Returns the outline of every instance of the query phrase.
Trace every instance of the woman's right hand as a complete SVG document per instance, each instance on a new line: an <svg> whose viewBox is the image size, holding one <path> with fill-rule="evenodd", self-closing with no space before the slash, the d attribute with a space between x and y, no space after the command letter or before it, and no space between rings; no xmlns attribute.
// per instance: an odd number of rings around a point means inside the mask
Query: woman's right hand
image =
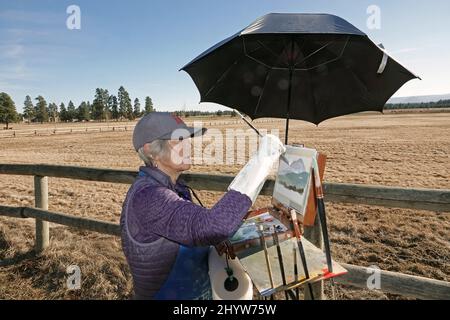
<svg viewBox="0 0 450 320"><path fill-rule="evenodd" d="M260 141L258 151L258 156L265 157L269 157L274 160L278 160L279 156L286 151L286 149L284 145L277 136L271 134L267 134L260 138Z"/></svg>

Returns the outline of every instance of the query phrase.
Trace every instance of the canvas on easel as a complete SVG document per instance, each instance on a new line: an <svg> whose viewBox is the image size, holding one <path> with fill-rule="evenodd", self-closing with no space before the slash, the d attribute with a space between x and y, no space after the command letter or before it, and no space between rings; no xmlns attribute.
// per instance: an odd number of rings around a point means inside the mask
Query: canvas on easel
<svg viewBox="0 0 450 320"><path fill-rule="evenodd" d="M312 165L313 157L317 158L318 152L314 149L292 146L287 145L284 156L289 163L285 161L280 161L277 175L274 187L273 196L272 200L274 205L278 207L280 205L287 209L294 209L303 216L305 215L309 197L312 181L311 172L312 174Z"/></svg>

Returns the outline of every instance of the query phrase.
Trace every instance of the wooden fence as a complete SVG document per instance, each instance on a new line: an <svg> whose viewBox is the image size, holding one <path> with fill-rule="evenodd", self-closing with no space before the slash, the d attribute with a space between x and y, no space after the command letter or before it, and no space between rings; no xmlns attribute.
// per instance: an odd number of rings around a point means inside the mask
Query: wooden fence
<svg viewBox="0 0 450 320"><path fill-rule="evenodd" d="M80 133L109 132L132 131L136 124L125 125L127 124L117 124L111 123L104 126L88 126L76 125L64 127L54 127L27 129L20 129L15 130L11 127L10 130L0 130L0 138L30 137L31 136L45 136ZM203 126L219 126L243 123L242 120L211 120L205 121L202 119L194 120L202 123ZM270 123L282 120L274 119L261 119L259 120L254 120L253 123ZM193 125L193 121L186 121L186 125Z"/></svg>
<svg viewBox="0 0 450 320"><path fill-rule="evenodd" d="M43 128L15 130L6 130L0 131L0 138L30 137L31 136L42 136L61 135L66 134L85 133L104 132L127 131L132 131L135 125L115 125L113 126L74 126L51 128L52 127Z"/></svg>
<svg viewBox="0 0 450 320"><path fill-rule="evenodd" d="M49 222L117 236L121 233L118 224L91 219L72 216L66 214L48 211L48 177L53 177L128 184L132 183L137 175L135 171L90 168L69 166L14 164L0 164L0 174L25 175L33 175L35 191L35 208L23 207L0 206L0 215L18 218L32 218L36 220L36 240L35 244L37 253L43 250L49 245ZM441 213L450 211L450 190L416 189L334 183L325 183L325 201L348 203L354 203L393 207L420 209ZM422 299L450 299L450 283L443 281L399 273L381 270L381 291ZM193 188L212 191L225 191L233 177L229 176L192 173L183 175L184 180ZM348 274L336 278L335 282L366 289L368 277L374 272L369 268L346 264L341 264L348 270ZM314 227L305 228L305 236L317 246L322 247L320 227L317 221ZM267 180L261 192L264 195L272 195L274 180ZM316 283L313 289L315 298L323 298L323 283Z"/></svg>

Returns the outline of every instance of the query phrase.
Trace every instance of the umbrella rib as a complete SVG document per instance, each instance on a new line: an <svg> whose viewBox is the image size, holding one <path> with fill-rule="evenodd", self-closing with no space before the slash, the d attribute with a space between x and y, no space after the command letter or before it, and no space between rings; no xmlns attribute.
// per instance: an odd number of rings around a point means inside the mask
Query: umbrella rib
<svg viewBox="0 0 450 320"><path fill-rule="evenodd" d="M250 55L252 53L258 50L260 48L255 49L249 53L247 53L247 51L245 43L244 38L242 38L244 50L244 54L245 56L259 64L264 66L269 69L276 70L289 70L288 66L286 67L274 67L267 64L257 59Z"/></svg>
<svg viewBox="0 0 450 320"><path fill-rule="evenodd" d="M306 42L306 39L304 38L302 43L300 47L299 45L299 53L301 53L301 51L303 48ZM296 44L297 43L294 39L296 38L293 38L292 42L293 40ZM297 64L296 62L294 65L294 69Z"/></svg>
<svg viewBox="0 0 450 320"><path fill-rule="evenodd" d="M243 56L241 56L233 62L221 75L210 88L206 93L205 95L205 99L216 86L220 81L222 81L231 69L233 67L241 60L243 59ZM244 55L247 56L245 45L245 41L244 44ZM256 49L251 52L251 53L257 50L258 49ZM266 66L269 68L271 67Z"/></svg>
<svg viewBox="0 0 450 320"><path fill-rule="evenodd" d="M324 49L331 44L335 42L336 41L332 41L330 42L325 45L321 47L315 51L311 53L305 57L300 61L295 64L294 67L301 63L305 61L309 58L314 55L320 51Z"/></svg>
<svg viewBox="0 0 450 320"><path fill-rule="evenodd" d="M279 59L279 55L277 55L271 50L266 46L259 40L257 42L265 49L271 53L275 58ZM288 63L287 65L286 63L286 67L289 67Z"/></svg>
<svg viewBox="0 0 450 320"><path fill-rule="evenodd" d="M369 95L370 91L368 89L367 85L366 84L355 71L351 68L349 68L350 72L354 75L355 79L357 80L359 84L363 86L367 94L368 93ZM363 98L365 97L360 97Z"/></svg>
<svg viewBox="0 0 450 320"><path fill-rule="evenodd" d="M331 63L340 59L343 56L338 56L340 57L337 57L333 59L317 65L313 67L307 68L294 68L294 70L299 71L307 71L312 70L321 66L324 65Z"/></svg>
<svg viewBox="0 0 450 320"><path fill-rule="evenodd" d="M242 57L239 57L241 58L235 60L221 75L210 88L207 92L206 91L205 97L207 97L211 91L215 88L218 83L223 80L223 79L234 66L237 65L238 61L242 59Z"/></svg>
<svg viewBox="0 0 450 320"><path fill-rule="evenodd" d="M349 37L347 37L346 42L342 49L340 53L337 57L333 59L317 65L309 68L294 68L294 70L299 71L308 71L314 69L323 65L325 65L331 63L340 59L343 55L346 47L347 47L349 39Z"/></svg>
<svg viewBox="0 0 450 320"><path fill-rule="evenodd" d="M264 90L266 86L268 78L272 69L270 68L267 73L265 77L263 87L261 93L261 95L259 96L257 104L253 113L253 117L255 117L257 112L259 108L260 102L264 93Z"/></svg>
<svg viewBox="0 0 450 320"><path fill-rule="evenodd" d="M260 64L268 68L270 68L272 67L259 60L251 56L250 53L252 53L259 49L260 48L258 48L254 50L249 53L247 51L246 45L243 37L242 36L242 41L243 45L244 53L245 56L251 59L259 64Z"/></svg>
<svg viewBox="0 0 450 320"><path fill-rule="evenodd" d="M284 55L286 59L287 62L288 60L289 61L289 56L287 51L286 48L288 44L287 42L286 44L286 38L284 38L283 41L283 47L286 49L282 51L282 55ZM287 64L287 66L286 70L289 70L289 66L290 68L289 62Z"/></svg>
<svg viewBox="0 0 450 320"><path fill-rule="evenodd" d="M272 67L257 59L249 55L245 54L245 56L258 63L259 64L263 65L264 66L269 69L272 69Z"/></svg>

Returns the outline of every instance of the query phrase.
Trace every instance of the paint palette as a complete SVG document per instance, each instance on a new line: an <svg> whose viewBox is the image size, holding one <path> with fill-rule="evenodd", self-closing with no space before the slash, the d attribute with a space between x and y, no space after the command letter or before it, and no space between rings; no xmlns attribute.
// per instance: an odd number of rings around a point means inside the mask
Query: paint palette
<svg viewBox="0 0 450 320"><path fill-rule="evenodd" d="M285 240L292 237L292 232L287 219L285 220L281 217L275 214L275 212L269 208L259 209L257 214L253 215L245 220L237 231L230 240L234 251L236 253L240 251L254 247L259 249L261 246L261 235L259 229L261 225L263 229L263 235L268 243L273 243L272 236L275 231L276 231L280 239Z"/></svg>
<svg viewBox="0 0 450 320"><path fill-rule="evenodd" d="M303 237L301 241L304 249L309 275L307 280L305 274L300 257L297 239L292 237L283 241L280 238L280 247L282 260L281 264L278 254L276 246L268 242L267 254L268 260L262 248L251 247L236 253L242 265L261 295L266 296L282 291L318 281L323 280L344 274L347 272L341 265L333 260L333 273L328 272L325 253ZM282 264L286 281L286 285L283 284L281 266ZM268 266L270 264L270 273Z"/></svg>

